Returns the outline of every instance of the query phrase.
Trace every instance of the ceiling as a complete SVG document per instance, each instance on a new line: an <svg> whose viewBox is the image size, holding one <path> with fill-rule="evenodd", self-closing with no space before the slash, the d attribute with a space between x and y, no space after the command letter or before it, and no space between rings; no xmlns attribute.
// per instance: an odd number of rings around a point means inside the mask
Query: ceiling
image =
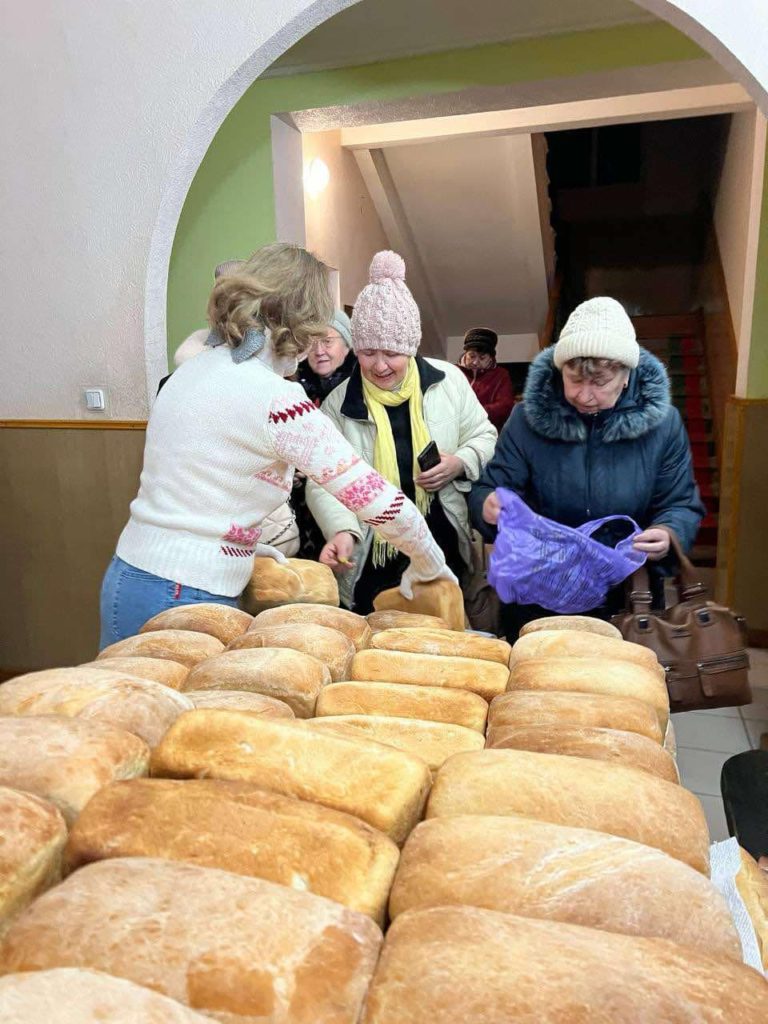
<svg viewBox="0 0 768 1024"><path fill-rule="evenodd" d="M520 38L606 27L654 19L647 11L628 0L476 0L470 3L465 0L362 0L312 31L273 64L266 75L285 74L370 63L404 56L462 48Z"/></svg>

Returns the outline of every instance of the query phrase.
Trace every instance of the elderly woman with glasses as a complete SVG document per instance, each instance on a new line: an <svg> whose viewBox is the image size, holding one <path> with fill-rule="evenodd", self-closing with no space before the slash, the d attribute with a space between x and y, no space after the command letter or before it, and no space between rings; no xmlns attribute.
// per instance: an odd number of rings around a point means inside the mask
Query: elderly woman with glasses
<svg viewBox="0 0 768 1024"><path fill-rule="evenodd" d="M298 379L311 401L319 407L329 393L350 376L356 364L356 358L352 350L351 321L344 311L337 309L325 334L314 339L313 343L299 369Z"/></svg>

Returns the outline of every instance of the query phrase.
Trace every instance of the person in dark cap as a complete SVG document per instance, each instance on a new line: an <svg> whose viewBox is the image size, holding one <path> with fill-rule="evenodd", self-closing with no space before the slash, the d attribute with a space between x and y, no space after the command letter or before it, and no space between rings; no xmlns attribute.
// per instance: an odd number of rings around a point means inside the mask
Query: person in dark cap
<svg viewBox="0 0 768 1024"><path fill-rule="evenodd" d="M472 328L465 335L462 355L458 365L466 375L478 399L494 426L500 432L513 408L515 401L515 395L510 376L506 370L496 364L496 350L498 339L497 333L488 328Z"/></svg>

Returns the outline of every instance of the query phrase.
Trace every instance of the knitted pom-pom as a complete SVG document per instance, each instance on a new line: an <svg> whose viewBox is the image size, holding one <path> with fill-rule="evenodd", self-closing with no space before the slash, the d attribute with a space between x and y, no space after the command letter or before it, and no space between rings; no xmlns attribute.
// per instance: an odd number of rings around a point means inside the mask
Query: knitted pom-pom
<svg viewBox="0 0 768 1024"><path fill-rule="evenodd" d="M369 276L371 283L378 283L386 279L405 281L405 263L402 257L394 251L386 250L378 253L374 256L370 265Z"/></svg>

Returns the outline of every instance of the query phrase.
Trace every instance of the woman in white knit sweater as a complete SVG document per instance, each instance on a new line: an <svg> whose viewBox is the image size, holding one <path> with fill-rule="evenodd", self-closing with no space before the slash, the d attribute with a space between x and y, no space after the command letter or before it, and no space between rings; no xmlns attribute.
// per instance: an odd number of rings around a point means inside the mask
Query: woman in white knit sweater
<svg viewBox="0 0 768 1024"><path fill-rule="evenodd" d="M214 287L207 311L212 332L205 351L176 370L157 398L148 425L140 489L103 582L101 598L101 647L133 634L153 615L176 605L210 601L233 605L249 580L255 555L284 556L259 542L262 520L287 499L296 467L338 499L364 523L372 525L411 560L400 589L409 598L413 582L453 576L418 510L401 492L372 469L306 397L300 384L287 381L315 336L324 332L333 312L324 264L298 246L279 243L260 249L234 274L222 277Z"/></svg>

